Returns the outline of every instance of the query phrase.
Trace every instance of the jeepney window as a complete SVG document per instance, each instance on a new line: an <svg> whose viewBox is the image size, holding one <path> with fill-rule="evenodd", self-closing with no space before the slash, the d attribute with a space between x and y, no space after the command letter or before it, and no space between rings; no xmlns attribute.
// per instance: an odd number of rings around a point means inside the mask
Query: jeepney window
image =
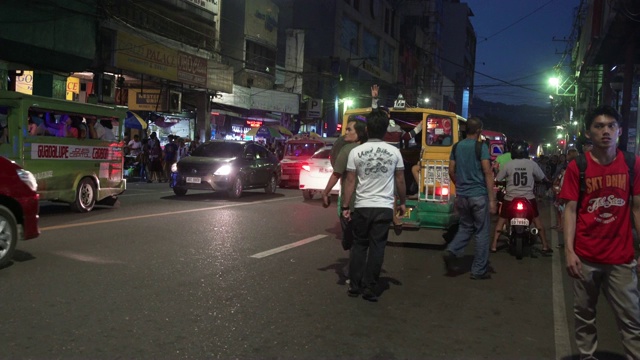
<svg viewBox="0 0 640 360"><path fill-rule="evenodd" d="M427 144L430 146L451 146L453 142L452 123L453 120L448 117L443 117L431 116L427 118Z"/></svg>

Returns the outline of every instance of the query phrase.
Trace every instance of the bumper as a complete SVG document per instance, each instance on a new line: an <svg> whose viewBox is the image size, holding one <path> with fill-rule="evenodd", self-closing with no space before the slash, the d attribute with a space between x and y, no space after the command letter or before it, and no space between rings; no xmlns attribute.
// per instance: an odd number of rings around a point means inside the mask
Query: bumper
<svg viewBox="0 0 640 360"><path fill-rule="evenodd" d="M184 176L178 173L177 176L175 186L187 189L203 190L224 191L229 190L232 185L230 176L219 176L211 175L203 177L199 177L199 182L194 182L194 178ZM186 182L189 178L190 182Z"/></svg>

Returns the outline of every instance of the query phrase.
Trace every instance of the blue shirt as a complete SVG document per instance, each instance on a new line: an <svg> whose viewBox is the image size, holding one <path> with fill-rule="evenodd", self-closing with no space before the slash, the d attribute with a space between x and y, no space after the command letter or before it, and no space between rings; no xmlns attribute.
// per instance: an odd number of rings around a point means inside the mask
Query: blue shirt
<svg viewBox="0 0 640 360"><path fill-rule="evenodd" d="M456 194L461 196L470 197L475 197L488 195L484 174L481 164L477 159L475 151L475 145L476 139L465 139L457 143L455 157L452 150L449 160L455 160L455 166ZM490 154L487 146L484 143L481 148L481 160L490 160Z"/></svg>

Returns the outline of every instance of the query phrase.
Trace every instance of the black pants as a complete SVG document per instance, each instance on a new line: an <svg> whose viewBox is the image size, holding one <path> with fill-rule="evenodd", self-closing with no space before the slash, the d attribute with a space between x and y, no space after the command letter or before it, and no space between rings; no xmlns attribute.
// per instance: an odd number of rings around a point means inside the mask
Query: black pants
<svg viewBox="0 0 640 360"><path fill-rule="evenodd" d="M358 289L369 288L374 290L380 275L384 258L384 253L389 231L389 225L393 217L393 210L389 208L356 208L352 216L352 222L354 241L350 251L350 263L349 272L351 287L353 289Z"/></svg>

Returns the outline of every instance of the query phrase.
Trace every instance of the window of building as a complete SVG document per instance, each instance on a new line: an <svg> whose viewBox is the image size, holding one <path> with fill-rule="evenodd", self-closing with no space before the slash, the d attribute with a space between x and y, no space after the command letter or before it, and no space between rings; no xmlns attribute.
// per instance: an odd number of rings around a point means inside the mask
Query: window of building
<svg viewBox="0 0 640 360"><path fill-rule="evenodd" d="M351 19L345 16L342 20L341 45L342 48L349 50L350 54L358 54L358 45L359 41L358 34L358 24Z"/></svg>
<svg viewBox="0 0 640 360"><path fill-rule="evenodd" d="M384 15L384 31L386 34L390 34L391 32L391 27L390 29L391 23L391 12L389 8L385 8Z"/></svg>
<svg viewBox="0 0 640 360"><path fill-rule="evenodd" d="M385 72L391 73L393 68L394 60L394 53L395 51L393 47L389 44L385 43L382 50L382 70L387 71Z"/></svg>
<svg viewBox="0 0 640 360"><path fill-rule="evenodd" d="M365 30L363 33L363 56L367 58L367 61L370 61L375 64L378 65L380 61L379 57L379 39L374 35L370 32Z"/></svg>
<svg viewBox="0 0 640 360"><path fill-rule="evenodd" d="M250 40L246 40L246 45L245 68L249 70L252 70L267 74L275 74L276 54L275 50Z"/></svg>

